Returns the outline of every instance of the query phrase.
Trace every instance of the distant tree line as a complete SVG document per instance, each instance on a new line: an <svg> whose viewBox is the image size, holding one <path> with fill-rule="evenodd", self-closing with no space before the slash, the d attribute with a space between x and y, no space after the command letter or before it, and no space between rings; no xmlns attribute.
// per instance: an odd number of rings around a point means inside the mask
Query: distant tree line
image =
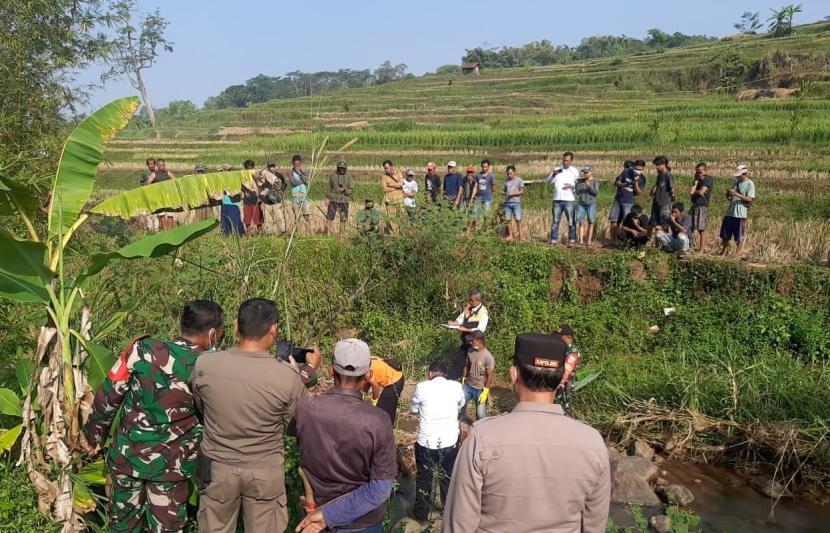
<svg viewBox="0 0 830 533"><path fill-rule="evenodd" d="M307 73L298 71L290 72L282 76L269 76L262 74L248 80L243 84L229 86L216 96L207 98L204 109L220 109L246 106L274 99L294 98L334 90L365 87L371 85L400 80L412 75L407 75L407 64L393 64L387 60L373 71L345 69Z"/></svg>
<svg viewBox="0 0 830 533"><path fill-rule="evenodd" d="M687 45L717 40L717 38L703 35L688 35L678 32L670 34L656 28L648 30L648 35L644 40L623 35L619 36L592 36L583 39L578 46L555 45L549 40L534 41L519 47L479 48L467 49L461 61L468 62L480 62L483 67L500 68L539 66L568 63L581 60L626 55L642 54Z"/></svg>

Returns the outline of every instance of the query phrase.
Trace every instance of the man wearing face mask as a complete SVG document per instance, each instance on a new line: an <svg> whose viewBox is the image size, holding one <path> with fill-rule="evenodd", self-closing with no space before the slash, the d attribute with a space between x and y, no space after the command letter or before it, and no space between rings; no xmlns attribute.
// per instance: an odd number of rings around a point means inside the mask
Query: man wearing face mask
<svg viewBox="0 0 830 533"><path fill-rule="evenodd" d="M321 358L316 349L306 355L307 364L299 367L293 360L289 366L269 352L279 337L277 305L270 299L254 298L241 303L235 323L239 344L228 350L204 355L196 364L192 375L191 384L197 407L203 413L204 437L201 444L197 480L201 490L200 507L198 512L199 530L204 533L234 533L241 508L246 533L284 531L288 523L288 516L283 465L285 430L293 418L298 400L305 394L305 386L311 383Z"/></svg>
<svg viewBox="0 0 830 533"><path fill-rule="evenodd" d="M123 404L123 413L112 440L106 459L112 483L110 517L110 531L179 531L184 529L189 492L188 481L195 471L196 453L202 433L189 383L195 363L204 351L215 349L224 334L223 309L213 301L197 300L186 305L181 315L179 336L168 342L144 336L134 341L124 350L97 391L85 429L88 442L87 451L94 457L109 435L112 424Z"/></svg>

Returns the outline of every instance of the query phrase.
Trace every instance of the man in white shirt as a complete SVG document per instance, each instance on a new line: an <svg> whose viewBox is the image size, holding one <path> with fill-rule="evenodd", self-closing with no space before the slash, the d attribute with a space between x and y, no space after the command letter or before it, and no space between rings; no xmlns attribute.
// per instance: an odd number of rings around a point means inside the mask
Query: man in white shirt
<svg viewBox="0 0 830 533"><path fill-rule="evenodd" d="M574 191L576 182L579 177L579 170L573 164L573 152L564 152L562 161L562 165L555 168L547 179L547 183L552 184L554 188L553 205L552 204L553 217L550 236L550 245L557 245L561 217L564 211L568 221L568 237L570 246L576 243L575 209L575 200Z"/></svg>
<svg viewBox="0 0 830 533"><path fill-rule="evenodd" d="M415 448L416 464L417 468L415 506L412 514L417 521L424 522L428 520L432 505L432 494L433 476L438 474L441 500L445 502L455 461L459 446L459 434L458 413L465 405L465 397L460 383L446 379L447 364L435 361L429 367L427 380L417 384L411 403L411 411L419 416L419 431Z"/></svg>
<svg viewBox="0 0 830 533"><path fill-rule="evenodd" d="M467 355L470 345L470 341L469 334L474 331L486 332L486 329L489 322L489 316L486 308L482 303L483 296L480 290L475 289L470 292L468 303L459 315L455 321L448 321L447 326L456 326L461 335L461 346L457 356L450 369L449 379L456 380L460 380L463 370L466 365Z"/></svg>
<svg viewBox="0 0 830 533"><path fill-rule="evenodd" d="M416 212L416 199L418 191L418 184L415 178L415 172L411 169L407 169L402 191L404 196L404 207L410 221L410 222L414 220Z"/></svg>

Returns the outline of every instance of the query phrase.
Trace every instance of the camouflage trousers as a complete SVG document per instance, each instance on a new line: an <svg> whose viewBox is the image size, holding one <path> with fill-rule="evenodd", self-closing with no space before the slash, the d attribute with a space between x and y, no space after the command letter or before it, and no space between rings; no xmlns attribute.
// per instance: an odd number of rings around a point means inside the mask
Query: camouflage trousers
<svg viewBox="0 0 830 533"><path fill-rule="evenodd" d="M570 417L573 417L572 404L573 388L573 376L567 383L559 388L556 393L554 402L562 407L564 414Z"/></svg>
<svg viewBox="0 0 830 533"><path fill-rule="evenodd" d="M111 476L112 482L111 505L109 516L109 531L115 533L166 532L179 532L183 530L186 519L186 508L189 495L189 485L187 480L175 481L151 481L115 474Z"/></svg>

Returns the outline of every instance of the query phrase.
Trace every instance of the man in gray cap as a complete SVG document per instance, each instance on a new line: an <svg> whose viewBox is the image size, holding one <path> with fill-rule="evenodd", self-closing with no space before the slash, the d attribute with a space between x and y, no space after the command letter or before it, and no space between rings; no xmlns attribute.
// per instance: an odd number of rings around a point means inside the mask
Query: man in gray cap
<svg viewBox="0 0 830 533"><path fill-rule="evenodd" d="M526 533L545 531L580 531L586 533L604 533L609 511L611 482L608 453L601 434L589 426L565 416L560 405L553 404L555 392L563 378L568 347L558 336L532 333L518 335L515 344L513 364L510 370L511 381L519 402L510 414L482 419L473 424L456 460L444 513L443 532L448 533L487 531Z"/></svg>
<svg viewBox="0 0 830 533"><path fill-rule="evenodd" d="M392 491L393 481L397 474L396 448L390 418L384 411L373 407L362 399L362 390L372 377L370 352L367 344L360 340L352 338L339 341L335 346L331 371L335 387L322 395L302 398L297 407L295 431L301 454L301 468L309 483L313 495L306 491L306 509L313 509L299 525L298 531L316 532L327 528L334 531L370 533L381 533L386 503Z"/></svg>
<svg viewBox="0 0 830 533"><path fill-rule="evenodd" d="M349 203L353 190L352 178L347 172L347 164L345 160L341 160L337 164L335 173L330 175L327 196L326 231L328 235L334 234L332 228L336 213L339 212L340 218L339 232L342 237L344 227L348 220Z"/></svg>

